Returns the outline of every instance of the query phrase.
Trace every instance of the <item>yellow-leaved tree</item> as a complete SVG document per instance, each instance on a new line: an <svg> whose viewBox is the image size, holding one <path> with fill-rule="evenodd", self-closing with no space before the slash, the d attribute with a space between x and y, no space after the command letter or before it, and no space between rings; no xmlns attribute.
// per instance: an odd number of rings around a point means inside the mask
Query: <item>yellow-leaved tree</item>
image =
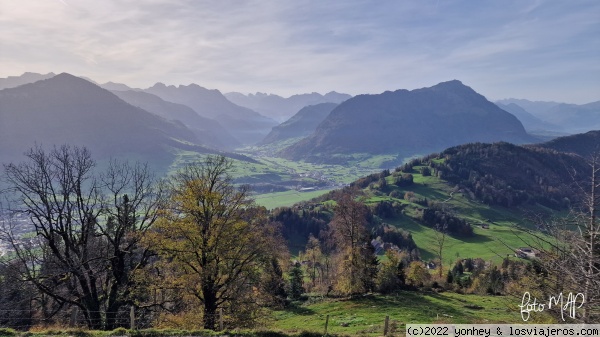
<svg viewBox="0 0 600 337"><path fill-rule="evenodd" d="M256 206L250 197L248 187L234 187L230 173L233 163L223 156L209 156L203 162L185 166L171 179L171 195L167 206L147 241L160 255L165 272L160 281L165 289L177 289L179 303L172 304L170 308L182 308L186 312L197 310L189 317L201 317L204 329L216 330L221 319L219 315L223 311L227 325L239 326L256 319L251 316L256 303L261 273L267 264L285 248L281 243L278 228L267 221L266 209Z"/></svg>

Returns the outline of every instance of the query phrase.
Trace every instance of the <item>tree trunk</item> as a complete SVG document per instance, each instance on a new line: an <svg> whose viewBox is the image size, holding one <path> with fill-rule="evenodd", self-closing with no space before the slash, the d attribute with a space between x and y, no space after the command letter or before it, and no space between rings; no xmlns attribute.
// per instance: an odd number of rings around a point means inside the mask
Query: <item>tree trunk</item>
<svg viewBox="0 0 600 337"><path fill-rule="evenodd" d="M597 234L596 221L596 210L597 194L596 196L597 179L596 175L598 170L597 165L597 157L592 157L592 170L590 203L589 207L590 217L587 230L589 237L589 243L583 243L589 245L587 249L589 253L587 266L585 275L584 298L585 301L589 301L590 291L592 287L591 283L594 272L595 248L594 246ZM584 323L589 323L590 311L590 302L585 304L582 318Z"/></svg>
<svg viewBox="0 0 600 337"><path fill-rule="evenodd" d="M100 313L99 308L89 308L89 307L84 310L84 315L86 319L88 327L91 330L102 330L102 317Z"/></svg>
<svg viewBox="0 0 600 337"><path fill-rule="evenodd" d="M204 303L204 315L203 319L204 325L204 329L212 330L216 330L217 314L217 309L218 309L216 292L212 290L212 287L203 287Z"/></svg>
<svg viewBox="0 0 600 337"><path fill-rule="evenodd" d="M116 300L116 293L116 289L111 289L111 291L115 291L115 296L112 292L109 296L109 299L106 311L106 317L104 326L105 330L115 330L118 326L117 321L118 311L122 305L122 302Z"/></svg>

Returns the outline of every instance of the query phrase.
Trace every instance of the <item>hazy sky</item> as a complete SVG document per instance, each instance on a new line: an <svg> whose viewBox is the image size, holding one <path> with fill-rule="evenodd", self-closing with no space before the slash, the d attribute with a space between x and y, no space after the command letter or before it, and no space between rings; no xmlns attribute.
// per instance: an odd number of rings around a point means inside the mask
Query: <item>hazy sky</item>
<svg viewBox="0 0 600 337"><path fill-rule="evenodd" d="M466 0L462 1L432 0L305 1L301 0L213 1L185 0L0 0L0 77L19 75L24 72L65 72L88 77L100 83L112 81L145 88L159 81L168 84L196 84L225 92L267 92L288 96L294 93L339 91L351 94L374 93L403 88L409 89L430 86L442 81L458 79L492 100L511 97L581 103L600 100L600 1Z"/></svg>

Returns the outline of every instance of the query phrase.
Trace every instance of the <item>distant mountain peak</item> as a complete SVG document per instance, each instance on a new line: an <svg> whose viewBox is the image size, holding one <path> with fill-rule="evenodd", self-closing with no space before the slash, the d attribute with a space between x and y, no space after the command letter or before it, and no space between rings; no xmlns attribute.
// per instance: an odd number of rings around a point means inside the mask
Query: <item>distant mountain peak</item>
<svg viewBox="0 0 600 337"><path fill-rule="evenodd" d="M43 74L31 72L24 72L22 76L28 77L33 76L55 76L56 74L52 72L45 74L45 75Z"/></svg>
<svg viewBox="0 0 600 337"><path fill-rule="evenodd" d="M0 90L10 88L12 88L46 79L56 76L57 75L51 72L47 74L42 74L31 72L26 72L19 76L9 76L6 78L0 78Z"/></svg>
<svg viewBox="0 0 600 337"><path fill-rule="evenodd" d="M169 87L175 87L171 85L169 86L168 86L165 84L161 82L158 82L156 83L151 87L148 89L161 89Z"/></svg>
<svg viewBox="0 0 600 337"><path fill-rule="evenodd" d="M455 79L447 81L441 82L437 85L455 85L466 86L459 80Z"/></svg>
<svg viewBox="0 0 600 337"><path fill-rule="evenodd" d="M449 81L441 82L431 87L427 88L422 88L425 89L436 90L440 89L447 90L467 90L473 92L475 92L472 88L464 84L459 80L454 79Z"/></svg>
<svg viewBox="0 0 600 337"><path fill-rule="evenodd" d="M83 80L87 82L89 82L89 81L77 76L71 74L66 72L62 72L52 78L58 80L67 79L72 80L76 79L79 80Z"/></svg>
<svg viewBox="0 0 600 337"><path fill-rule="evenodd" d="M123 91L134 90L134 89L124 84L110 81L103 84L99 85L101 87L108 90L113 91Z"/></svg>

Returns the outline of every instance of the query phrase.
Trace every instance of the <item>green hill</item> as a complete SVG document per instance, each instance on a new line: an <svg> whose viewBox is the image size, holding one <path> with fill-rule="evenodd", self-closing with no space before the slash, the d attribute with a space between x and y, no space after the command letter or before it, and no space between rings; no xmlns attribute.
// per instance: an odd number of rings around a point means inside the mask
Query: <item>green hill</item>
<svg viewBox="0 0 600 337"><path fill-rule="evenodd" d="M439 236L436 225L446 225L447 230L442 259L444 280L457 261L478 260L490 274L502 269L502 278L507 279L508 269L500 266L519 265L525 269L536 265L513 256L517 248L531 245L533 239L523 227L543 234L546 228L537 220L565 216L570 208L579 206L581 198L575 185L584 183L588 179L589 167L581 156L533 146L518 146L506 143L484 144L477 143L452 147L442 152L413 160L392 171L386 170L355 180L348 188L358 188L362 193L357 197L369 207L368 225L373 237L380 237L383 242L392 242L384 232L394 231L399 248L411 259L419 258L423 261L437 261ZM323 332L325 321L329 315L329 332L335 334L358 335L382 335L384 319L388 315L396 334L403 334L406 323L522 323L519 308L522 299L507 289L499 296L487 296L431 291L426 287L417 291L398 291L393 295L371 294L350 298L311 297L303 304L280 310L274 310L267 326L290 332L310 331ZM326 233L333 213L333 206L341 190L335 190L321 197L286 208L276 209L272 214L274 220L281 222L292 253L300 257L308 234ZM533 322L558 323L557 319L545 312L536 315ZM467 291L468 286L457 287L454 282L454 290ZM385 263L387 256L379 255L379 263ZM465 279L474 280L469 274ZM418 253L413 253L416 245Z"/></svg>
<svg viewBox="0 0 600 337"><path fill-rule="evenodd" d="M445 264L449 264L458 258L468 257L499 261L525 243L515 233L515 225L534 227L533 217L547 218L567 211L569 207L578 205L580 198L575 184L585 182L589 168L584 160L579 156L531 146L519 146L506 143L485 144L475 143L450 148L440 153L413 160L391 172L387 170L359 179L349 185L363 190L362 198L371 210L371 227L390 225L409 233L419 249L421 258L427 260L435 257L436 232L433 228L437 225L447 225L448 239ZM330 202L339 191L333 191L321 197L287 210L301 214L303 219L311 217L321 221L295 221L293 216L279 217L285 228L294 228L286 233L289 241L293 243L292 251L302 248L309 233L317 234L327 228L327 212L331 213Z"/></svg>
<svg viewBox="0 0 600 337"><path fill-rule="evenodd" d="M585 158L589 158L591 155L600 154L600 131L595 130L585 133L562 137L550 141L542 144L537 145L537 146L563 152L577 154Z"/></svg>

